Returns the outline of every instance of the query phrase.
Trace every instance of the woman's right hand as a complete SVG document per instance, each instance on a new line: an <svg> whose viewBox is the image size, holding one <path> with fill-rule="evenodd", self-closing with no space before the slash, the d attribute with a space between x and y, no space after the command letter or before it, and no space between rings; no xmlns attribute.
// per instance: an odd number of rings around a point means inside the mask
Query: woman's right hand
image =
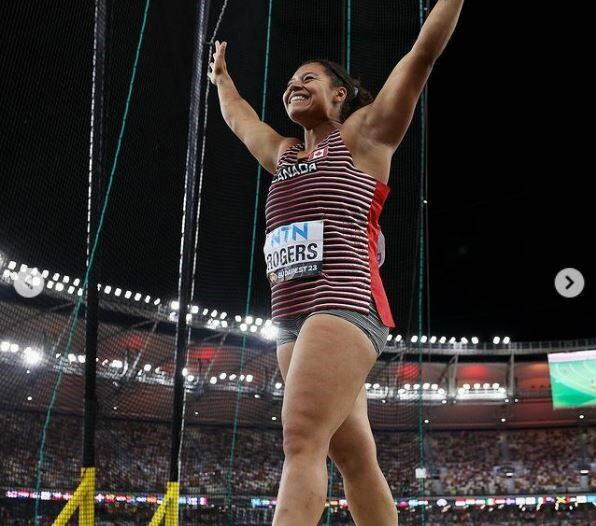
<svg viewBox="0 0 596 526"><path fill-rule="evenodd" d="M223 42L215 41L215 50L212 61L209 65L208 77L213 84L217 85L218 82L222 77L227 76L227 68L225 58L225 54L227 46L227 42Z"/></svg>

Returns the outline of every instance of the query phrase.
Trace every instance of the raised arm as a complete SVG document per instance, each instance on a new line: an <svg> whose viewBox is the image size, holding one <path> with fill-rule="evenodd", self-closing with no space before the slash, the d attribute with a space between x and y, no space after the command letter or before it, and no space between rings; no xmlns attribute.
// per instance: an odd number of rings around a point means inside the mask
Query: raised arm
<svg viewBox="0 0 596 526"><path fill-rule="evenodd" d="M240 96L231 77L228 73L225 60L226 42L215 42L216 47L208 74L211 82L217 86L221 110L224 120L238 138L243 142L250 152L265 169L271 173L275 173L278 159L283 150L297 140L283 137L261 120L249 103Z"/></svg>
<svg viewBox="0 0 596 526"><path fill-rule="evenodd" d="M425 22L413 47L400 61L393 70L374 102L361 110L359 130L372 142L379 145L385 145L395 150L403 138L411 122L417 102L433 68L434 64L445 48L456 26L463 4L463 0L438 0Z"/></svg>

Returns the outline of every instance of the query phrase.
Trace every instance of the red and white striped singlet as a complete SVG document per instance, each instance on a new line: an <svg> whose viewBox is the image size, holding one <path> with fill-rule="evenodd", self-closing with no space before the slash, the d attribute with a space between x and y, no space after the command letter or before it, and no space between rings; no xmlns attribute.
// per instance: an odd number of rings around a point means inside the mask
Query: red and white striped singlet
<svg viewBox="0 0 596 526"><path fill-rule="evenodd" d="M338 129L317 145L308 159L297 159L297 153L305 148L303 144L294 145L284 152L280 159L269 189L265 209L267 234L281 226L303 221L324 220L322 271L319 275L272 283L272 320L325 309L346 309L368 314L372 296L383 324L392 329L395 325L380 275L376 254L380 229L378 220L390 190L386 184L355 168L351 155L342 138Z"/></svg>

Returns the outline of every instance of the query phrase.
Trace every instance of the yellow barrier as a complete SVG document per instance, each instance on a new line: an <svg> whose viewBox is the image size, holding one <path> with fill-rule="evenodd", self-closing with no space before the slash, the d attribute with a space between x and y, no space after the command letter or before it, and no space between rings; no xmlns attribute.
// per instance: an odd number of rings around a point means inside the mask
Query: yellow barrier
<svg viewBox="0 0 596 526"><path fill-rule="evenodd" d="M149 524L149 526L159 526L164 518L165 516L165 526L178 526L179 494L180 485L179 482L168 482L166 494L162 502L156 511Z"/></svg>
<svg viewBox="0 0 596 526"><path fill-rule="evenodd" d="M79 512L79 526L94 526L94 520L95 482L95 467L81 468L81 481L71 498L55 520L52 526L66 526L68 522L72 517L78 508Z"/></svg>

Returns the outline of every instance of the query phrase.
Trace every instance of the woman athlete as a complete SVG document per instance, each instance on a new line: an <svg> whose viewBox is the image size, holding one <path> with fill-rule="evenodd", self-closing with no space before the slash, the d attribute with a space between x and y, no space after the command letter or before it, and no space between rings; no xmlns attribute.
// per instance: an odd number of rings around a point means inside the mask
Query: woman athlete
<svg viewBox="0 0 596 526"><path fill-rule="evenodd" d="M298 68L290 80L282 98L289 118L304 128L304 141L281 136L259 118L256 112L239 94L226 68L226 42L216 43L208 78L217 86L221 110L226 123L267 171L273 174L265 209L267 238L264 250L272 293L272 319L279 324L277 358L285 384L282 412L284 461L273 526L316 526L324 510L327 486L326 456L331 456L343 476L345 492L353 518L358 526L396 526L397 513L390 489L377 461L375 444L367 413L367 399L364 383L384 345L393 321L379 274L376 252L379 233L378 218L389 191L387 184L392 156L406 133L419 98L434 65L453 34L464 0L437 0L411 50L399 61L375 100L339 65L326 61L307 62Z"/></svg>

